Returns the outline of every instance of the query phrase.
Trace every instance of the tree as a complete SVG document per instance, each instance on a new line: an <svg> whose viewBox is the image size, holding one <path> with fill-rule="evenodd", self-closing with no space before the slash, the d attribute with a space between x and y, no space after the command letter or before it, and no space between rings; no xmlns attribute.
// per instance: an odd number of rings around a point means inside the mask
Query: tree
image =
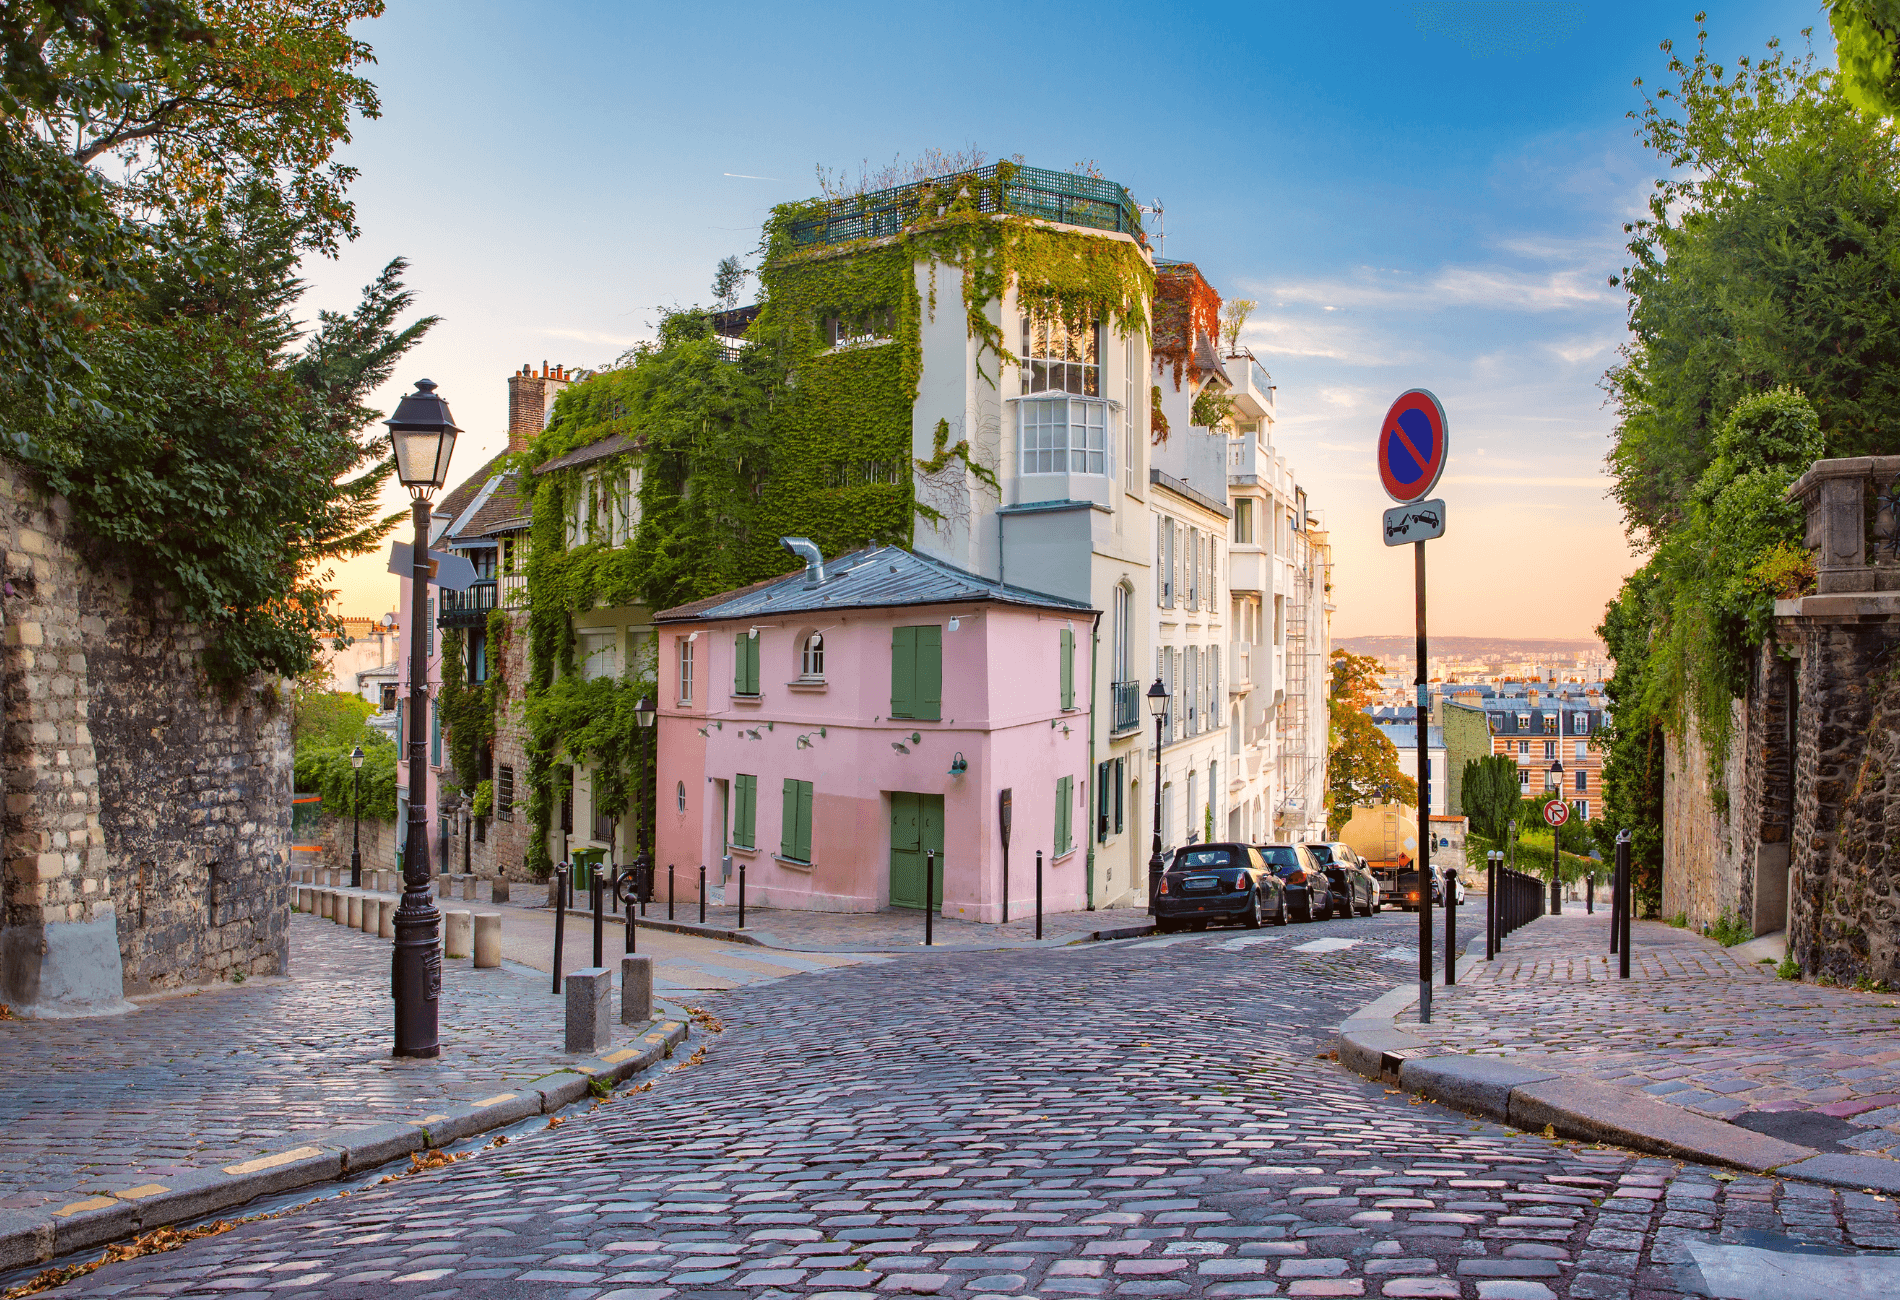
<svg viewBox="0 0 1900 1300"><path fill-rule="evenodd" d="M736 306L739 294L750 273L744 268L738 256L728 256L718 263L712 287L712 297L722 308L730 309Z"/></svg>
<svg viewBox="0 0 1900 1300"><path fill-rule="evenodd" d="M1237 350L1239 337L1248 318L1257 306L1256 300L1229 298L1222 303L1222 332L1229 354Z"/></svg>
<svg viewBox="0 0 1900 1300"><path fill-rule="evenodd" d="M1330 661L1330 744L1327 787L1328 822L1335 832L1349 820L1354 807L1390 802L1418 806L1418 783L1399 769L1397 749L1364 711L1376 697L1379 661L1335 648Z"/></svg>
<svg viewBox="0 0 1900 1300"><path fill-rule="evenodd" d="M1842 90L1849 102L1866 112L1891 117L1900 106L1900 77L1896 76L1896 50L1900 50L1900 0L1828 0L1829 20L1834 35Z"/></svg>
<svg viewBox="0 0 1900 1300"><path fill-rule="evenodd" d="M1509 820L1518 814L1521 790L1516 761L1509 755L1496 754L1467 761L1462 778L1462 813L1470 819L1471 831L1494 844L1500 844L1507 838Z"/></svg>

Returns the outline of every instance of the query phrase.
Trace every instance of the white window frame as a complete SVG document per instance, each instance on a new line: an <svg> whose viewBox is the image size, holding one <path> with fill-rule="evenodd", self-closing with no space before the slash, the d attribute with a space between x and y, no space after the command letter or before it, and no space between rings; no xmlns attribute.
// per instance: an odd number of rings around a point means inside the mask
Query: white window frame
<svg viewBox="0 0 1900 1300"><path fill-rule="evenodd" d="M800 679L807 681L821 681L825 679L824 656L824 637L822 631L814 631L803 638L800 647Z"/></svg>
<svg viewBox="0 0 1900 1300"><path fill-rule="evenodd" d="M690 706L693 702L693 693L695 674L695 660L694 641L689 637L680 637L678 641L678 673L679 679L678 704Z"/></svg>
<svg viewBox="0 0 1900 1300"><path fill-rule="evenodd" d="M1116 429L1122 414L1119 403L1102 398L1040 393L1012 399L1017 409L1018 464L1022 475L1084 474L1112 479L1115 471Z"/></svg>

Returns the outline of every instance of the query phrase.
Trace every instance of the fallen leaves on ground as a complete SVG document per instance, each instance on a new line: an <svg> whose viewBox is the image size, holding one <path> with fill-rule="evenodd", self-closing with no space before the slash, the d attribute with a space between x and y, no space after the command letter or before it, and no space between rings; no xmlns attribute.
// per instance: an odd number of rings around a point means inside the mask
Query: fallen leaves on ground
<svg viewBox="0 0 1900 1300"><path fill-rule="evenodd" d="M243 1224L274 1218L289 1213L289 1209L278 1212L217 1221L188 1228L161 1227L125 1242L109 1245L98 1260L44 1270L25 1282L0 1292L0 1300L11 1300L53 1289L92 1272L103 1265L174 1250L194 1240L223 1233Z"/></svg>
<svg viewBox="0 0 1900 1300"><path fill-rule="evenodd" d="M410 1154L410 1169L384 1176L378 1183L389 1183L410 1175L446 1166L467 1157L468 1153L452 1153L438 1149Z"/></svg>
<svg viewBox="0 0 1900 1300"><path fill-rule="evenodd" d="M699 1007L682 1004L687 1012L691 1023L700 1026L709 1032L715 1034L722 1033L725 1027L722 1020L710 1013Z"/></svg>
<svg viewBox="0 0 1900 1300"><path fill-rule="evenodd" d="M549 1129L557 1128L563 1125L567 1122L565 1118L561 1116L551 1116L546 1126Z"/></svg>

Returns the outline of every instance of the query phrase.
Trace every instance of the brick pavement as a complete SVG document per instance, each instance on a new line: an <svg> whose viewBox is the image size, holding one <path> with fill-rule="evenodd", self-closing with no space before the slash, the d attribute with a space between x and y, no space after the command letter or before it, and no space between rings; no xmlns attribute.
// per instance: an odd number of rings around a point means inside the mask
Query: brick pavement
<svg viewBox="0 0 1900 1300"><path fill-rule="evenodd" d="M563 1068L563 1005L542 978L507 969L474 970L468 961L445 961L440 1021L444 1053L438 1060L397 1060L390 1056L389 943L304 915L291 916L291 976L145 1001L133 1015L99 1020L5 1020L0 1028L0 1210L69 1202L84 1188L125 1187L250 1157L375 1123L419 1119L447 1100L475 1101Z"/></svg>
<svg viewBox="0 0 1900 1300"><path fill-rule="evenodd" d="M1900 1250L1900 1208L1891 1200L1545 1140L1391 1093L1314 1056L1338 1019L1392 983L1411 918L1382 916L1233 938L1222 933L1034 952L954 954L941 963L864 965L713 997L729 1026L696 1066L678 1061L650 1093L443 1169L89 1274L58 1293L130 1300L183 1295L473 1297L563 1296L563 1300L663 1300L676 1295L873 1300L881 1296L1148 1297L1374 1296L1512 1300L1645 1300L1697 1290L1696 1252L1794 1245L1862 1251ZM1336 935L1362 942L1300 950L1312 937Z"/></svg>
<svg viewBox="0 0 1900 1300"><path fill-rule="evenodd" d="M1900 1158L1900 998L1778 979L1772 966L1746 963L1708 939L1652 921L1632 925L1632 979L1622 981L1608 950L1608 916L1543 917L1510 936L1495 962L1477 962L1454 989L1439 991L1431 1026L1418 1026L1401 1016L1401 1027L1447 1050L1518 1059L1633 1088L1670 1103L1726 1121L1753 1112L1810 1111L1840 1121L1836 1146L1865 1154Z"/></svg>
<svg viewBox="0 0 1900 1300"><path fill-rule="evenodd" d="M922 945L924 920L921 910L891 909L868 913L837 913L747 906L747 932L765 944L794 951L873 952L903 951ZM1036 943L1034 917L1013 918L1004 926L938 916L933 923L933 944L949 950L1029 946ZM1152 919L1144 908L1126 908L1044 914L1044 943L1072 941L1100 931L1113 931L1150 926ZM707 924L722 929L737 927L737 906L708 904ZM697 922L697 904L676 906L676 920ZM664 902L648 908L648 918L662 921L666 915Z"/></svg>

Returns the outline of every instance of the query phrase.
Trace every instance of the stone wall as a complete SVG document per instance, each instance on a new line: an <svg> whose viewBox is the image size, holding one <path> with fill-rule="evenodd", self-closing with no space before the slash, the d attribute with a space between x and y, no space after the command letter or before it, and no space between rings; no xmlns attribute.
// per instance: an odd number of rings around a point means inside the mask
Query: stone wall
<svg viewBox="0 0 1900 1300"><path fill-rule="evenodd" d="M496 722L494 749L497 814L501 813L501 775L504 766L514 773L514 797L516 805L509 820L498 815L490 819L486 829L490 859L502 875L511 880L532 879L525 866L532 837L532 824L528 811L528 742L524 689L529 677L529 634L526 614L510 615L510 631L499 661L506 688Z"/></svg>
<svg viewBox="0 0 1900 1300"><path fill-rule="evenodd" d="M303 832L309 838L304 842L320 846L319 865L348 871L353 845L354 819L347 815L337 816L324 812L314 830ZM397 849L400 843L395 822L364 817L361 822L360 845L361 862L364 869L398 870Z"/></svg>
<svg viewBox="0 0 1900 1300"><path fill-rule="evenodd" d="M126 1010L125 995L286 968L291 757L287 698L279 684L258 682L228 697L208 689L198 673L201 633L168 617L131 571L91 562L74 537L65 501L42 492L17 466L0 461L0 551L4 551L6 779L4 912L0 914L0 999L24 1015L84 1015Z"/></svg>
<svg viewBox="0 0 1900 1300"><path fill-rule="evenodd" d="M1735 703L1735 730L1722 786L1726 807L1717 801L1708 750L1692 719L1679 734L1666 733L1664 758L1662 914L1666 917L1686 915L1690 924L1698 929L1715 921L1724 909L1733 915L1739 905L1741 885L1732 815L1737 805L1743 767L1739 760L1745 726L1744 711L1739 701Z"/></svg>

